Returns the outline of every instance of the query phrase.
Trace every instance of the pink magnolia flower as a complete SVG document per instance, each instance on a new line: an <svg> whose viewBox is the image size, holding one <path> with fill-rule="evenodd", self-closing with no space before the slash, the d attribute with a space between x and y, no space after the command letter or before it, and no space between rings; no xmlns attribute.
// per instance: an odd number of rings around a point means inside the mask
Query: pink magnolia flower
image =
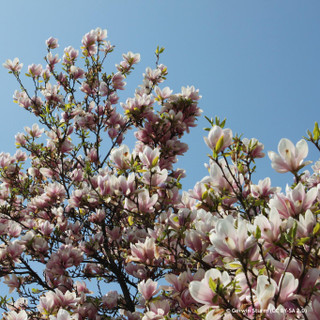
<svg viewBox="0 0 320 320"><path fill-rule="evenodd" d="M49 83L48 82L46 86L42 91L43 95L44 95L47 101L52 102L60 103L64 100L63 95L59 94L59 86L57 85L53 85L53 86Z"/></svg>
<svg viewBox="0 0 320 320"><path fill-rule="evenodd" d="M209 171L210 175L202 179L201 183L209 183L211 187L220 192L228 192L229 196L233 194L233 189L238 189L238 187L234 179L236 168L230 165L229 166L232 172L228 172L230 171L226 169L226 163L223 159L219 161L220 166L216 163L212 161L210 163ZM227 199L230 203L233 199ZM232 185L229 184L231 183Z"/></svg>
<svg viewBox="0 0 320 320"><path fill-rule="evenodd" d="M144 94L140 95L136 94L134 98L129 98L127 99L125 104L121 104L125 111L125 112L129 112L135 114L135 113L139 114L140 117L145 116L147 117L148 115L153 114L149 107L151 107L153 103L153 99L151 95Z"/></svg>
<svg viewBox="0 0 320 320"><path fill-rule="evenodd" d="M168 301L167 300L159 301L161 300L150 303L150 310L145 313L142 319L143 320L160 320L164 319L167 314L168 314L170 310L170 306Z"/></svg>
<svg viewBox="0 0 320 320"><path fill-rule="evenodd" d="M297 279L301 276L302 268L302 263L293 258L290 260L288 256L287 257L283 256L283 260L279 261L278 259L273 258L271 254L267 253L265 260L269 263L275 267L276 271L274 278L275 280L279 281L280 278L285 271L292 273Z"/></svg>
<svg viewBox="0 0 320 320"><path fill-rule="evenodd" d="M313 295L311 300L307 307L305 309L308 319L316 320L320 320L320 312L319 314L320 306L320 297L317 295Z"/></svg>
<svg viewBox="0 0 320 320"><path fill-rule="evenodd" d="M237 222L237 229L235 226L236 220L230 215L223 219L219 219L216 224L215 230L210 236L210 240L213 245L212 248L219 253L224 256L234 257L238 257L248 249L253 249L256 245L256 240L252 235L248 237L248 224L246 220L238 219Z"/></svg>
<svg viewBox="0 0 320 320"><path fill-rule="evenodd" d="M118 169L125 169L129 168L129 163L131 156L130 152L129 147L125 145L121 145L119 148L115 148L111 151L110 155L110 159L115 165Z"/></svg>
<svg viewBox="0 0 320 320"><path fill-rule="evenodd" d="M200 269L194 274L191 273L190 270L180 273L179 275L171 274L170 273L165 275L165 280L172 285L172 290L181 293L187 289L188 289L190 281L201 281L204 277L205 273L203 269Z"/></svg>
<svg viewBox="0 0 320 320"><path fill-rule="evenodd" d="M134 263L128 263L125 267L126 272L131 275L139 279L144 280L142 279L147 279L148 276L146 268L142 265L132 264Z"/></svg>
<svg viewBox="0 0 320 320"><path fill-rule="evenodd" d="M26 137L23 133L18 133L15 135L16 145L25 146L27 142Z"/></svg>
<svg viewBox="0 0 320 320"><path fill-rule="evenodd" d="M51 68L51 70L53 69L54 65L60 62L60 60L58 54L57 54L53 56L53 55L50 51L47 55L47 57L46 57L49 64Z"/></svg>
<svg viewBox="0 0 320 320"><path fill-rule="evenodd" d="M118 103L119 98L117 94L115 93L117 92L113 92L113 93L108 95L108 101L113 105Z"/></svg>
<svg viewBox="0 0 320 320"><path fill-rule="evenodd" d="M278 286L278 290L280 290L279 298L279 302L282 303L292 300L296 298L296 296L294 293L296 290L299 284L299 280L295 278L293 274L289 272L285 272L280 279ZM281 289L280 286L280 282L281 284Z"/></svg>
<svg viewBox="0 0 320 320"><path fill-rule="evenodd" d="M85 72L84 70L80 68L75 66L71 66L70 69L70 73L75 80L84 78L85 76Z"/></svg>
<svg viewBox="0 0 320 320"><path fill-rule="evenodd" d="M78 56L79 52L79 51L70 46L64 49L64 51L63 62L68 65L73 65Z"/></svg>
<svg viewBox="0 0 320 320"><path fill-rule="evenodd" d="M185 244L194 251L197 252L201 252L206 246L205 242L203 240L200 233L196 230L192 230L187 230L186 233L185 240Z"/></svg>
<svg viewBox="0 0 320 320"><path fill-rule="evenodd" d="M162 101L169 98L171 95L173 91L174 90L172 90L168 87L163 88L162 90L158 87L155 88L156 100Z"/></svg>
<svg viewBox="0 0 320 320"><path fill-rule="evenodd" d="M14 305L8 305L7 303L7 308L12 311L16 311L26 309L28 306L28 299L24 298L19 298L12 304Z"/></svg>
<svg viewBox="0 0 320 320"><path fill-rule="evenodd" d="M135 177L134 173L130 173L128 177L120 176L118 178L116 182L114 179L114 189L120 189L118 190L122 192L121 193L128 195L132 193L136 190L136 185L135 181L136 175ZM118 193L117 191L114 192Z"/></svg>
<svg viewBox="0 0 320 320"><path fill-rule="evenodd" d="M266 275L262 275L258 276L256 288L255 293L256 293L256 297L259 303L261 309L266 309L269 303L274 296L277 291L277 284L273 279L269 279Z"/></svg>
<svg viewBox="0 0 320 320"><path fill-rule="evenodd" d="M124 90L126 84L127 83L123 81L125 77L120 73L119 72L115 74L112 78L112 82L114 89L119 90Z"/></svg>
<svg viewBox="0 0 320 320"><path fill-rule="evenodd" d="M74 292L67 291L64 293L58 289L55 289L55 291L48 291L45 295L41 297L39 301L38 310L43 313L46 312L51 312L53 309L61 307L72 307L72 308L76 307L79 302L80 298L76 298L76 293Z"/></svg>
<svg viewBox="0 0 320 320"><path fill-rule="evenodd" d="M92 294L93 292L88 289L86 283L84 282L76 281L75 285L74 285L79 295L79 293L87 293Z"/></svg>
<svg viewBox="0 0 320 320"><path fill-rule="evenodd" d="M62 184L58 183L59 182L55 182L47 185L44 189L44 191L46 194L50 199L50 201L57 201L57 199L61 200L62 199L66 196L65 195L66 192Z"/></svg>
<svg viewBox="0 0 320 320"><path fill-rule="evenodd" d="M155 259L158 259L160 255L159 254L159 249L156 245L154 239L149 237L143 242L138 241L136 244L130 244L131 251L131 255L129 256L128 261L135 261L143 263L153 264L155 263Z"/></svg>
<svg viewBox="0 0 320 320"><path fill-rule="evenodd" d="M317 189L314 187L310 189L306 192L304 187L301 183L297 183L299 184L292 190L287 186L286 195L282 194L276 194L274 198L270 200L270 207L275 207L279 212L281 216L285 218L289 218L290 216L294 216L303 212L312 207L313 203L317 196Z"/></svg>
<svg viewBox="0 0 320 320"><path fill-rule="evenodd" d="M12 274L11 277L11 279L9 275L5 275L3 283L7 285L9 288L9 293L13 292L14 290L19 288L23 281L22 282L22 278L18 278L15 274Z"/></svg>
<svg viewBox="0 0 320 320"><path fill-rule="evenodd" d="M92 30L88 33L87 33L83 36L82 43L84 47L84 51L83 52L85 56L91 56L97 53L97 49L96 42L98 39L96 30Z"/></svg>
<svg viewBox="0 0 320 320"><path fill-rule="evenodd" d="M24 129L30 136L34 138L38 138L41 137L41 136L44 131L44 129L40 129L38 125L39 124L33 124L32 128L31 129L28 127L24 127Z"/></svg>
<svg viewBox="0 0 320 320"><path fill-rule="evenodd" d="M12 260L16 262L20 262L19 258L23 251L24 251L25 247L22 243L21 245L21 241L17 240L13 241L15 242L9 242L8 246L7 247L7 253Z"/></svg>
<svg viewBox="0 0 320 320"><path fill-rule="evenodd" d="M160 151L159 148L152 149L147 145L145 145L143 151L144 152L139 152L139 157L141 161L146 168L151 168L156 165L157 165L160 155Z"/></svg>
<svg viewBox="0 0 320 320"><path fill-rule="evenodd" d="M21 68L22 70L23 64L21 63L20 65L20 62L18 58L14 58L13 61L9 59L8 58L4 64L3 62L3 67L4 67L13 72L20 72Z"/></svg>
<svg viewBox="0 0 320 320"><path fill-rule="evenodd" d="M273 207L269 210L268 218L261 214L255 218L254 223L255 226L260 228L261 232L261 237L269 243L272 243L276 241L280 238L281 234L281 230L280 228L282 221L280 217L279 213L277 209Z"/></svg>
<svg viewBox="0 0 320 320"><path fill-rule="evenodd" d="M107 294L102 297L102 304L108 308L111 309L117 306L119 296L117 291L109 291Z"/></svg>
<svg viewBox="0 0 320 320"><path fill-rule="evenodd" d="M319 281L320 277L320 270L317 268L311 268L313 269L309 269L305 276L304 276L302 284L301 289L302 294L306 295L312 292L317 282Z"/></svg>
<svg viewBox="0 0 320 320"><path fill-rule="evenodd" d="M214 229L216 222L219 219L210 212L208 212L202 209L200 209L196 211L196 219L194 223L195 227L196 230L201 233L205 237Z"/></svg>
<svg viewBox="0 0 320 320"><path fill-rule="evenodd" d="M50 315L49 318L51 320L74 320L78 319L78 316L74 315L70 315L70 313L68 311L61 308L60 308L56 316Z"/></svg>
<svg viewBox="0 0 320 320"><path fill-rule="evenodd" d="M271 303L268 305L267 312L268 319L273 320L279 320L288 319L286 318L284 318L286 314L286 308L282 305L281 304L277 306L277 308ZM292 319L293 318L288 318L290 319Z"/></svg>
<svg viewBox="0 0 320 320"><path fill-rule="evenodd" d="M208 137L204 137L204 139L209 148L217 153L224 150L226 148L232 144L232 133L231 129L223 129L216 125L209 131Z"/></svg>
<svg viewBox="0 0 320 320"><path fill-rule="evenodd" d="M42 65L38 64L38 65L33 64L28 66L28 71L32 77L39 77L41 75L42 71Z"/></svg>
<svg viewBox="0 0 320 320"><path fill-rule="evenodd" d="M59 47L58 40L58 39L51 37L47 40L46 39L46 44L49 49L54 49Z"/></svg>
<svg viewBox="0 0 320 320"><path fill-rule="evenodd" d="M61 144L60 151L62 153L68 153L72 151L74 147L74 146L70 140L69 139L65 139Z"/></svg>
<svg viewBox="0 0 320 320"><path fill-rule="evenodd" d="M45 81L46 83L49 79L50 77L50 70L52 71L54 67L54 65L48 66L47 64L46 69L43 70L41 74L42 77Z"/></svg>
<svg viewBox="0 0 320 320"><path fill-rule="evenodd" d="M197 182L194 187L193 190L189 190L189 196L197 200L202 200L204 195L207 193L207 189L205 183Z"/></svg>
<svg viewBox="0 0 320 320"><path fill-rule="evenodd" d="M83 252L79 249L73 247L73 246L69 244L67 245L62 245L57 252L51 254L50 258L47 262L45 272L48 277L52 279L59 276L64 274L68 268L79 265L83 259ZM57 292L57 296L58 294L60 292Z"/></svg>
<svg viewBox="0 0 320 320"><path fill-rule="evenodd" d="M93 31L95 31L97 39L97 41L105 41L103 40L107 38L107 31L106 29L102 29L99 27L98 27Z"/></svg>
<svg viewBox="0 0 320 320"><path fill-rule="evenodd" d="M269 177L267 177L263 180L259 180L258 185L253 185L253 183L250 187L252 196L255 198L263 197L264 198L269 196L275 193L280 191L280 188L275 187L271 187L271 181Z"/></svg>
<svg viewBox="0 0 320 320"><path fill-rule="evenodd" d="M205 305L205 308L200 310L203 312L210 307L215 306L217 302L214 302L214 298L216 294L210 286L210 282L217 283L218 280L224 287L228 285L231 281L230 277L226 271L221 273L218 269L210 269L205 273L204 278L200 281L192 281L189 286L189 290L192 297L194 299L198 302Z"/></svg>
<svg viewBox="0 0 320 320"><path fill-rule="evenodd" d="M136 64L140 62L140 54L138 53L134 54L134 53L130 51L126 54L123 54L122 56L125 61L130 65Z"/></svg>
<svg viewBox="0 0 320 320"><path fill-rule="evenodd" d="M278 149L279 155L274 152L269 150L268 155L272 162L271 165L273 169L280 173L291 172L296 172L302 168L312 162L309 161L303 162L304 158L308 155L308 146L306 141L302 139L294 146L290 140L284 138L279 141Z"/></svg>
<svg viewBox="0 0 320 320"><path fill-rule="evenodd" d="M312 211L308 209L305 214L306 215L300 214L299 216L299 220L298 225L297 232L300 237L307 237L312 233L313 229L317 222L316 217L312 212Z"/></svg>
<svg viewBox="0 0 320 320"><path fill-rule="evenodd" d="M195 87L193 86L189 86L185 87L182 87L181 90L181 94L184 98L189 99L195 101L201 99L201 95L199 95L199 89L195 89ZM160 70L162 69L160 64L160 67L159 65Z"/></svg>
<svg viewBox="0 0 320 320"><path fill-rule="evenodd" d="M47 241L44 238L40 237L34 237L32 243L32 247L35 251L36 252L42 254L46 254L49 248Z"/></svg>
<svg viewBox="0 0 320 320"><path fill-rule="evenodd" d="M242 141L245 147L245 152L249 154L254 158L262 158L266 155L262 152L264 148L264 145L256 139L254 138L250 139L244 138Z"/></svg>
<svg viewBox="0 0 320 320"><path fill-rule="evenodd" d="M145 300L149 300L151 298L159 292L159 289L157 289L157 282L154 281L150 279L146 280L148 281L142 280L138 285L138 289L139 291L142 295Z"/></svg>
<svg viewBox="0 0 320 320"><path fill-rule="evenodd" d="M108 41L104 40L103 43L103 45L100 50L104 52L106 54L107 54L113 51L114 50L114 46L112 45L110 41Z"/></svg>
<svg viewBox="0 0 320 320"><path fill-rule="evenodd" d="M143 182L148 185L155 186L163 186L164 182L166 181L168 176L168 172L166 169L160 170L160 168L158 167L156 167L151 170L144 173L142 179Z"/></svg>
<svg viewBox="0 0 320 320"><path fill-rule="evenodd" d="M18 162L22 161L26 161L27 160L27 156L26 153L21 151L22 150L17 150L14 156L15 158Z"/></svg>
<svg viewBox="0 0 320 320"><path fill-rule="evenodd" d="M4 230L10 237L14 237L16 238L20 236L22 230L21 226L17 223L13 221L9 221L8 223L9 224L4 226L5 228L5 230ZM2 230L2 225L0 228L1 232Z"/></svg>
<svg viewBox="0 0 320 320"><path fill-rule="evenodd" d="M16 311L10 311L6 317L5 319L8 320L28 320L28 316L25 310L22 310L17 313Z"/></svg>
<svg viewBox="0 0 320 320"><path fill-rule="evenodd" d="M149 67L146 68L146 73L143 75L145 79L149 80L151 83L156 82L160 78L161 74L161 70L158 68L153 70Z"/></svg>
<svg viewBox="0 0 320 320"><path fill-rule="evenodd" d="M19 104L19 106L23 107L23 108L27 109L31 106L32 102L32 101L24 91L22 92L20 92L16 90L14 93L13 97L13 101Z"/></svg>
<svg viewBox="0 0 320 320"><path fill-rule="evenodd" d="M145 189L140 190L139 191L137 199L138 205L133 201L127 198L126 197L125 204L124 208L130 211L133 211L141 213L149 213L154 212L155 209L154 206L158 200L158 194L153 194L150 198L149 191Z"/></svg>
<svg viewBox="0 0 320 320"><path fill-rule="evenodd" d="M53 230L54 229L54 225L49 222L50 221L45 221L40 223L40 229L41 233L45 236L49 236Z"/></svg>
<svg viewBox="0 0 320 320"><path fill-rule="evenodd" d="M98 161L98 156L97 149L94 147L92 147L89 151L87 157L88 158L90 162L95 163Z"/></svg>
<svg viewBox="0 0 320 320"><path fill-rule="evenodd" d="M101 96L105 96L108 95L109 91L109 89L106 83L102 81L100 83L99 89L99 93Z"/></svg>

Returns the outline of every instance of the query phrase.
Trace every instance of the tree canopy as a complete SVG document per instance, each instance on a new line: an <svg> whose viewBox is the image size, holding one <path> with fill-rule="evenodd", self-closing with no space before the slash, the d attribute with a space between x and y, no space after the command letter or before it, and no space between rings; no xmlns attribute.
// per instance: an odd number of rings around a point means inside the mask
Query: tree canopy
<svg viewBox="0 0 320 320"><path fill-rule="evenodd" d="M14 102L37 117L37 123L16 135L17 152L13 155L0 153L0 276L10 292L2 296L3 319L12 320L39 319L61 320L74 319L208 319L319 319L320 300L319 289L319 209L320 161L312 166L313 172L300 170L307 166L308 142L320 151L320 133L317 123L307 137L294 144L289 139L281 139L277 152L268 152L272 167L279 173L292 172L295 182L283 192L277 187L273 187L268 176L254 185L253 178L256 168L256 160L265 156L262 142L235 135L220 118L210 119L206 143L209 151L208 176L200 178L192 190L183 191L184 170L175 165L179 156L184 155L189 147L183 142L183 135L196 125L197 118L201 115L199 91L192 86L182 88L179 94L164 85L168 70L159 60L164 48L158 47L155 52L156 68L147 68L133 97L119 104L119 92L124 89L134 67L140 60L140 54L128 52L112 73L104 73L104 63L115 47L106 39L107 31L97 28L84 35L80 51L70 46L64 49L63 56L53 53L59 46L57 38L47 39L46 67L39 64L29 65L26 75L33 82L33 90L27 90L21 75L22 65L17 57L3 64L17 80L20 88L14 95ZM131 147L124 143L129 130L134 130L136 144Z"/></svg>

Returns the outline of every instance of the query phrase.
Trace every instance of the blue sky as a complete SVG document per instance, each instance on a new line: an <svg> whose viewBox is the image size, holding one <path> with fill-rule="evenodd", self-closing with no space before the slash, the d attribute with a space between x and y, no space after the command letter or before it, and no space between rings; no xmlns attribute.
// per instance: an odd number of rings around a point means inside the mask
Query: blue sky
<svg viewBox="0 0 320 320"><path fill-rule="evenodd" d="M57 52L62 54L63 48L69 45L79 48L82 36L93 28L100 27L108 30L109 40L117 47L108 64L107 70L114 71L114 64L120 62L122 53L132 51L141 53L141 62L129 79L125 98L132 96L135 88L142 81L142 74L147 66L154 66L154 51L157 45L166 47L160 62L168 66L169 75L166 85L178 92L182 86L193 85L199 89L203 99L199 102L205 116L227 118L227 127L247 138L255 137L264 143L266 151L271 150L276 151L279 140L283 137L289 138L295 143L304 135L307 129L312 129L315 120L319 120L320 45L319 41L320 25L320 2L316 0L218 0L160 0L130 0L54 1L32 0L2 1L0 16L2 46L0 62L17 57L24 63L24 72L30 63L42 63L46 53L45 40L51 36L59 39L60 47ZM0 68L0 93L2 98L0 124L0 151L14 153L14 135L34 123L35 119L12 102L12 95L18 85L5 69ZM207 173L203 165L207 160L206 155L209 151L203 141L205 121L202 116L198 126L183 140L189 144L189 152L179 160L178 166L187 169L187 176L184 183L186 189L190 188ZM257 161L258 170L256 180L270 175L274 185L284 185L292 180L290 174L280 175L271 170L269 158ZM315 161L319 155L310 147L309 159Z"/></svg>

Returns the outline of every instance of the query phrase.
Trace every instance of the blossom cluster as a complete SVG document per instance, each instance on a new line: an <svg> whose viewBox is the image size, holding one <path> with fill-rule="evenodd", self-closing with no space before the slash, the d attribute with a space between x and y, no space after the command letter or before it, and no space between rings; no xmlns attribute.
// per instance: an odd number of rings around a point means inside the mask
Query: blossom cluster
<svg viewBox="0 0 320 320"><path fill-rule="evenodd" d="M4 320L48 319L52 320L87 319L125 319L130 320L183 319L271 319L319 319L320 297L319 239L320 235L320 160L312 166L313 172L300 170L311 162L305 160L308 154L307 140L319 149L320 132L317 123L313 132L295 145L287 138L280 141L278 151L268 153L273 168L279 173L292 172L295 182L284 191L272 185L269 177L254 183L256 161L265 156L263 144L255 139L239 138L218 119L210 120L211 127L205 141L210 151L207 176L203 178L190 191L181 191L185 171L176 167L178 157L184 155L188 147L181 139L195 124L201 113L198 103L201 97L193 86L185 87L177 94L163 84L168 74L167 67L159 63L159 50L155 69L147 68L141 84L133 96L120 103L119 90L125 89L127 79L140 59L139 53L127 52L111 74L104 73L104 62L115 47L107 40L107 31L97 28L83 36L81 49L66 47L62 57L52 51L60 47L56 38L46 40L47 52L45 66L33 64L29 66L27 75L33 79L34 96L23 86L20 74L23 67L18 58L6 61L4 65L18 80L21 90L14 93L14 101L21 107L34 114L38 122L16 135L17 152L13 155L0 153L0 278L9 291L9 296L3 296L0 302ZM136 145L128 146L124 140L130 129L134 130Z"/></svg>

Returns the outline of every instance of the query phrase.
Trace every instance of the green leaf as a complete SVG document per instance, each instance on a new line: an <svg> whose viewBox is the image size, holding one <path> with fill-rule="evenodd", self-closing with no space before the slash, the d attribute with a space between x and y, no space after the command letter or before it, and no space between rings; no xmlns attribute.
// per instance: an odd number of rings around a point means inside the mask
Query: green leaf
<svg viewBox="0 0 320 320"><path fill-rule="evenodd" d="M296 235L297 229L298 224L297 223L295 220L294 223L291 229L290 230L290 235L292 239L294 239Z"/></svg>
<svg viewBox="0 0 320 320"><path fill-rule="evenodd" d="M209 285L210 289L214 292L216 292L217 287L217 283L215 282L214 281L212 278L209 278Z"/></svg>
<svg viewBox="0 0 320 320"><path fill-rule="evenodd" d="M318 222L315 226L313 230L313 235L315 235L319 232L320 228L320 223Z"/></svg>
<svg viewBox="0 0 320 320"><path fill-rule="evenodd" d="M214 122L212 118L210 120L206 115L205 118L211 125L212 127L214 124Z"/></svg>
<svg viewBox="0 0 320 320"><path fill-rule="evenodd" d="M216 150L217 154L222 147L224 142L224 136L222 135L217 142L216 146L215 147L215 152Z"/></svg>
<svg viewBox="0 0 320 320"><path fill-rule="evenodd" d="M128 222L131 227L134 223L133 217L131 216L128 217Z"/></svg>
<svg viewBox="0 0 320 320"><path fill-rule="evenodd" d="M240 161L237 166L238 168L238 170L241 174L243 172L244 168L243 169L243 165Z"/></svg>
<svg viewBox="0 0 320 320"><path fill-rule="evenodd" d="M212 300L213 303L216 304L218 300L218 295L215 295Z"/></svg>
<svg viewBox="0 0 320 320"><path fill-rule="evenodd" d="M249 264L252 268L253 267L258 264L260 264L260 260L257 260L253 261L249 261Z"/></svg>
<svg viewBox="0 0 320 320"><path fill-rule="evenodd" d="M317 122L315 122L313 133L313 139L316 141L319 139L320 133L319 127Z"/></svg>
<svg viewBox="0 0 320 320"><path fill-rule="evenodd" d="M293 244L296 234L297 230L297 223L295 220L294 223L292 227L290 229L288 233L284 234L285 238L285 239L288 243Z"/></svg>
<svg viewBox="0 0 320 320"><path fill-rule="evenodd" d="M264 267L259 270L259 275L264 275L266 271L266 267Z"/></svg>
<svg viewBox="0 0 320 320"><path fill-rule="evenodd" d="M305 237L300 239L299 238L297 245L303 245L309 241L310 239L310 237Z"/></svg>
<svg viewBox="0 0 320 320"><path fill-rule="evenodd" d="M241 268L241 264L240 263L232 262L233 263L229 263L227 266L231 269L237 269Z"/></svg>
<svg viewBox="0 0 320 320"><path fill-rule="evenodd" d="M179 220L179 218L180 217L177 216L173 217L173 221L176 222L180 221Z"/></svg>
<svg viewBox="0 0 320 320"><path fill-rule="evenodd" d="M205 193L204 191L201 197L203 201L204 200L208 197L208 190L205 191Z"/></svg>
<svg viewBox="0 0 320 320"><path fill-rule="evenodd" d="M152 167L155 167L157 165L159 158L160 157L155 157L152 162Z"/></svg>
<svg viewBox="0 0 320 320"><path fill-rule="evenodd" d="M257 240L261 238L261 228L260 230L259 226L257 226L256 231L255 237Z"/></svg>

